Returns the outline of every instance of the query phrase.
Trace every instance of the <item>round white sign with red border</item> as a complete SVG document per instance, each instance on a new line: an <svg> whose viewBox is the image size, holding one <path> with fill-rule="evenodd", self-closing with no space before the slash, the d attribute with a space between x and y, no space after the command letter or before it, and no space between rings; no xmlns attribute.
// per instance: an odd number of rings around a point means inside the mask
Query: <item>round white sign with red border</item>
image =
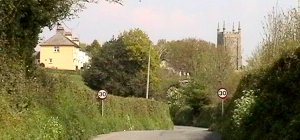
<svg viewBox="0 0 300 140"><path fill-rule="evenodd" d="M226 89L224 88L220 88L217 93L218 97L222 98L220 99L225 99L227 97L228 93Z"/></svg>
<svg viewBox="0 0 300 140"><path fill-rule="evenodd" d="M104 90L100 90L98 93L98 98L100 98L102 100L106 99L107 95L107 92Z"/></svg>

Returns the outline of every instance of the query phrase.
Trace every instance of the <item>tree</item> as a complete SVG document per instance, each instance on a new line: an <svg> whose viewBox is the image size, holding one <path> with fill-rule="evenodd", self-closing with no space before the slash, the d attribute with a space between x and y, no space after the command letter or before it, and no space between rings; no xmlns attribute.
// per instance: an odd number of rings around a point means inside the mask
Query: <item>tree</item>
<svg viewBox="0 0 300 140"><path fill-rule="evenodd" d="M234 83L238 83L239 80L237 80L232 83L231 82L232 79L234 75L234 69L232 64L231 61L230 53L223 49L212 47L201 53L197 61L196 72L193 77L193 80L197 83L204 86L205 88L205 92L207 92L210 97L211 101L216 101L213 103L217 103L219 101L218 98L215 93L219 88L224 87L231 93L235 92L236 87L232 86L233 85L237 85ZM228 83L233 84L231 85Z"/></svg>
<svg viewBox="0 0 300 140"><path fill-rule="evenodd" d="M191 38L187 39L173 41L159 40L155 48L159 52L161 60L167 61L167 64L177 72L181 71L190 73L191 78L193 81L203 85L208 93L212 93L213 90L215 90L221 86L225 86L225 82L231 75L233 71L232 66L230 62L230 57L226 51L215 47L214 44L208 42L203 40L199 40ZM173 78L168 77L164 76L160 76L164 84L169 83L174 83L165 81L171 81L168 79L176 79L173 73ZM166 87L161 87L161 89L167 89L170 85L163 85ZM180 79L185 79L188 77L184 77Z"/></svg>
<svg viewBox="0 0 300 140"><path fill-rule="evenodd" d="M249 63L237 90L232 99L235 99L229 101L227 109L225 111L226 116L222 118L222 121L219 121L220 131L225 139L296 139L300 138L298 131L299 123L293 123L295 122L299 122L299 109L294 106L299 106L299 66L300 59L299 42L300 33L299 30L299 11L293 10L286 12L278 12L274 10L267 16L266 21L263 27L265 31L261 45L250 59Z"/></svg>
<svg viewBox="0 0 300 140"><path fill-rule="evenodd" d="M98 51L101 46L97 40L94 40L90 46L89 44L86 48L86 52L88 52L91 57L94 53L95 55L97 51L97 49Z"/></svg>
<svg viewBox="0 0 300 140"><path fill-rule="evenodd" d="M202 52L214 46L210 43L203 40L199 40L190 38L189 39L185 39L181 40L167 42L164 46L166 47L165 55L165 59L168 64L177 71L190 72L188 73L194 74L196 71L196 69L198 58Z"/></svg>
<svg viewBox="0 0 300 140"><path fill-rule="evenodd" d="M28 75L32 69L31 69L34 65L32 56L34 49L38 42L38 36L41 31L42 27L47 27L51 28L59 21L69 18L73 18L77 13L83 9L86 2L94 2L94 0L38 0L40 1L34 0L19 1L11 0L0 0L0 18L1 16L0 25L0 34L1 52L7 54L7 55L24 63ZM106 1L121 3L121 0L108 0Z"/></svg>
<svg viewBox="0 0 300 140"><path fill-rule="evenodd" d="M211 104L210 103L210 99L207 92L205 92L205 87L201 84L194 82L188 85L189 86L182 88L184 89L182 94L185 96L185 100L186 104L190 106L192 109L194 114L192 115L198 115L200 113L203 106Z"/></svg>
<svg viewBox="0 0 300 140"><path fill-rule="evenodd" d="M110 93L115 95L126 96L131 96L144 97L146 89L147 66L148 60L148 51L152 42L149 39L148 35L139 29L134 29L132 30L123 32L117 38L113 38L109 41L104 43L103 47L99 48L99 49L92 57L91 63L91 67L84 72L83 77L87 85L96 90L102 89L106 89ZM157 53L151 47L151 77L150 81L151 87L150 91L153 91L157 85L158 79L156 76L156 71L158 67L159 61Z"/></svg>
<svg viewBox="0 0 300 140"><path fill-rule="evenodd" d="M171 67L177 71L182 71L191 73L187 84L179 84L179 79L177 79L177 85L175 86L170 79L176 79L176 75L173 74L172 77L161 76L162 80L164 84L168 83L173 85L169 85L171 92L166 92L168 101L170 105L171 114L175 123L186 125L201 125L206 126L210 124L214 115L213 106L217 106L219 99L217 99L216 92L220 87L225 87L232 94L235 90L240 79L235 79L234 70L231 61L229 53L225 50L221 48L216 48L214 44L205 41L190 38L181 40L164 42L163 40L158 42L157 46L157 50L164 50L162 52L164 59ZM167 87L168 85L162 85Z"/></svg>
<svg viewBox="0 0 300 140"><path fill-rule="evenodd" d="M160 41L159 39L157 45L155 45L155 49L158 51L160 60L162 60L162 61L166 59L167 48L166 44L167 46L167 41L165 39L161 39Z"/></svg>
<svg viewBox="0 0 300 140"><path fill-rule="evenodd" d="M193 75L196 73L195 70L197 63L198 59L197 58L203 51L204 50L209 48L213 45L203 40L199 40L190 38L188 39L179 40L173 41L167 41L164 39L159 40L157 44L156 43L155 48L158 52L161 60L162 61L166 62L166 67L162 67L160 71L160 76L162 83L159 87L160 91L159 92L161 97L165 97L166 99L168 89L173 87L174 85L179 84L179 80L181 79L185 79L188 77L180 77L177 73L181 71L183 72L187 72ZM173 73L176 72L176 74Z"/></svg>
<svg viewBox="0 0 300 140"><path fill-rule="evenodd" d="M300 29L300 16L298 11L294 9L287 12L277 12L277 9L273 9L273 11L266 16L266 20L263 25L264 33L263 40L260 47L253 53L253 57L248 60L248 69L263 69L269 67L273 65L274 61L278 60L281 56L288 51L293 50L298 47L300 36L299 27Z"/></svg>
<svg viewBox="0 0 300 140"><path fill-rule="evenodd" d="M79 46L81 51L86 51L88 45L85 43L80 42Z"/></svg>

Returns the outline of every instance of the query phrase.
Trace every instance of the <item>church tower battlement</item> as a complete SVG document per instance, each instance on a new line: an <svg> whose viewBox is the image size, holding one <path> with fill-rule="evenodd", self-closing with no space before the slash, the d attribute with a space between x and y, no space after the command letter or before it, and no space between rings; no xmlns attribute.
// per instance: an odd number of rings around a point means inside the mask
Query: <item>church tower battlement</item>
<svg viewBox="0 0 300 140"><path fill-rule="evenodd" d="M241 29L240 22L239 22L237 32L235 29L234 22L232 31L226 32L225 22L223 22L223 29L224 30L220 31L219 23L218 22L217 35L217 48L222 47L227 51L229 52L232 59L232 63L234 67L236 70L240 70L242 67L242 54L241 49L242 51L241 40Z"/></svg>

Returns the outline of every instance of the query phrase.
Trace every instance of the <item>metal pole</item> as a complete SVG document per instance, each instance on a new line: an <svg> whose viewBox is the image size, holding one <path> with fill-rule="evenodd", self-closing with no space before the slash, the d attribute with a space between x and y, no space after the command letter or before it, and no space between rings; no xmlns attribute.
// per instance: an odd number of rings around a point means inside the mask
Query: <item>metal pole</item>
<svg viewBox="0 0 300 140"><path fill-rule="evenodd" d="M147 78L147 82L146 95L146 99L148 99L149 95L149 85L150 71L150 58L151 60L150 55L150 47L149 45L149 49L148 60L148 69Z"/></svg>
<svg viewBox="0 0 300 140"><path fill-rule="evenodd" d="M224 99L222 99L222 118L224 114Z"/></svg>
<svg viewBox="0 0 300 140"><path fill-rule="evenodd" d="M101 115L103 116L104 112L104 100L101 100L102 107L102 111Z"/></svg>

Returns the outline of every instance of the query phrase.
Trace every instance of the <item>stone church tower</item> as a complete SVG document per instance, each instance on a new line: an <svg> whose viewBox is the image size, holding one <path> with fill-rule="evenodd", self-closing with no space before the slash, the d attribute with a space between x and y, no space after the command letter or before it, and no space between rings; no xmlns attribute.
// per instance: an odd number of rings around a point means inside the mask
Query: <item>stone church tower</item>
<svg viewBox="0 0 300 140"><path fill-rule="evenodd" d="M240 70L242 68L242 64L241 39L241 30L240 23L239 23L237 32L235 29L234 25L233 23L233 28L231 32L226 32L225 25L225 21L223 24L223 31L220 31L219 25L218 23L217 36L217 47L222 47L231 54L230 55L232 59L232 63L234 67L236 70Z"/></svg>

